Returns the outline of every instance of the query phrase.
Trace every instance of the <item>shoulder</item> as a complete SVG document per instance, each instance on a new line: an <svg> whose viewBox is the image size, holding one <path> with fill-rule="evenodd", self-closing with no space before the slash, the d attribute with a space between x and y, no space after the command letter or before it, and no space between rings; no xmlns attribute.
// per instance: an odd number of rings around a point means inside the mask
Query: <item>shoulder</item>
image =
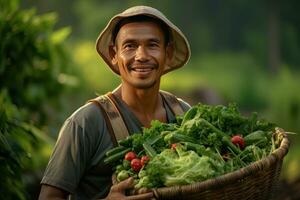
<svg viewBox="0 0 300 200"><path fill-rule="evenodd" d="M59 138L64 138L64 140L70 139L73 140L76 138L82 138L79 140L85 141L89 141L94 142L97 140L102 138L105 132L106 128L106 122L100 109L95 103L90 102L80 107L67 118L62 127L59 133Z"/></svg>
<svg viewBox="0 0 300 200"><path fill-rule="evenodd" d="M103 122L105 121L102 113L100 109L97 104L90 102L82 106L77 109L68 119L70 121L77 124L82 127L86 126L87 125L96 125L100 123L98 122Z"/></svg>
<svg viewBox="0 0 300 200"><path fill-rule="evenodd" d="M164 96L166 100L172 103L173 103L175 99L175 102L178 102L185 113L191 106L188 104L190 103L188 103L181 98L180 98L175 95L171 93L166 91L160 90L160 93Z"/></svg>

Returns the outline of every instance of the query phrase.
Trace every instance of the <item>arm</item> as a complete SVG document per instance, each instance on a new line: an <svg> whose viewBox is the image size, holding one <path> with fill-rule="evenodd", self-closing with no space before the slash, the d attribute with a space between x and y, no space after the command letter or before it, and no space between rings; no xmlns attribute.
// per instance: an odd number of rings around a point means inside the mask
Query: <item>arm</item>
<svg viewBox="0 0 300 200"><path fill-rule="evenodd" d="M60 200L67 199L69 194L68 192L53 186L48 185L44 184L42 184L40 193L39 198L39 200Z"/></svg>

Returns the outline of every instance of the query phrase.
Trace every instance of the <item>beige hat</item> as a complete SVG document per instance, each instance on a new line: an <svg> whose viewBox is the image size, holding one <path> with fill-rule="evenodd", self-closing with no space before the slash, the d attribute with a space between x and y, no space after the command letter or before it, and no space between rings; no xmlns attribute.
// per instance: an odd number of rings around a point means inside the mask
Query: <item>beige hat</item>
<svg viewBox="0 0 300 200"><path fill-rule="evenodd" d="M119 74L118 66L112 64L110 55L109 54L109 47L113 44L112 37L112 33L116 26L120 20L128 17L140 15L144 15L156 18L160 20L165 23L168 27L170 31L170 38L174 46L174 50L173 57L170 63L165 66L164 74L168 72L181 67L186 64L190 57L190 47L188 42L186 38L182 32L159 11L151 7L145 6L135 6L128 9L121 13L114 16L109 22L105 28L100 34L98 38L96 43L96 47L97 51L103 59L110 67L115 73Z"/></svg>

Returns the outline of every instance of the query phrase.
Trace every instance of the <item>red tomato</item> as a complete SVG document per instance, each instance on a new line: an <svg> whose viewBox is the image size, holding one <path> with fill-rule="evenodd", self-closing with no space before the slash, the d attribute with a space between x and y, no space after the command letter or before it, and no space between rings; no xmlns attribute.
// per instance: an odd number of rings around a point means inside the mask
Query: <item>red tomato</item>
<svg viewBox="0 0 300 200"><path fill-rule="evenodd" d="M127 153L126 154L124 159L130 161L137 157L135 153L131 151Z"/></svg>
<svg viewBox="0 0 300 200"><path fill-rule="evenodd" d="M171 149L174 150L175 150L177 145L178 144L174 143L171 145Z"/></svg>
<svg viewBox="0 0 300 200"><path fill-rule="evenodd" d="M141 167L142 169L142 164L140 159L136 158L132 160L131 161L131 168L136 172L140 171Z"/></svg>
<svg viewBox="0 0 300 200"><path fill-rule="evenodd" d="M231 140L232 143L237 146L241 149L244 149L245 145L245 142L242 136L238 135L236 135L232 137Z"/></svg>
<svg viewBox="0 0 300 200"><path fill-rule="evenodd" d="M141 163L143 167L149 160L149 157L147 156L142 156L141 159Z"/></svg>

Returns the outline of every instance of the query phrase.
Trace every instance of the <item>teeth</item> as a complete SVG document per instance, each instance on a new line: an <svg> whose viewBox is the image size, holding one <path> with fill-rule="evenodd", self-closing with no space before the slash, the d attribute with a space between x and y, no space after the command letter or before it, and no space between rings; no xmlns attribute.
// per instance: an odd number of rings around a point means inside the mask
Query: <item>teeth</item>
<svg viewBox="0 0 300 200"><path fill-rule="evenodd" d="M147 72L152 70L152 68L136 68L132 70L135 70L133 71L142 72Z"/></svg>

